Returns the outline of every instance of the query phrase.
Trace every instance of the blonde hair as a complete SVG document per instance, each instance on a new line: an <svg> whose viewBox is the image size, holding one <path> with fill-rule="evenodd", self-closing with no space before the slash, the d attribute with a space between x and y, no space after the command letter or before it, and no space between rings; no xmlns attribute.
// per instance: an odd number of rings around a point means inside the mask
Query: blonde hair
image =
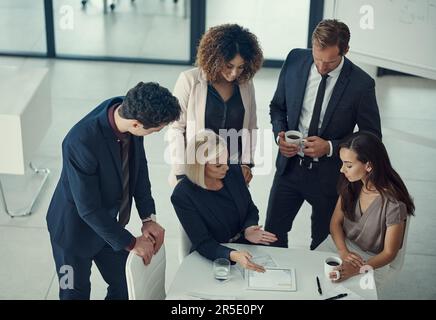
<svg viewBox="0 0 436 320"><path fill-rule="evenodd" d="M227 152L227 145L223 138L217 135L211 130L206 129L199 132L187 143L186 152L186 158L185 173L188 179L195 184L203 188L206 188L205 181L205 167L207 163L217 163L217 159L225 152Z"/></svg>

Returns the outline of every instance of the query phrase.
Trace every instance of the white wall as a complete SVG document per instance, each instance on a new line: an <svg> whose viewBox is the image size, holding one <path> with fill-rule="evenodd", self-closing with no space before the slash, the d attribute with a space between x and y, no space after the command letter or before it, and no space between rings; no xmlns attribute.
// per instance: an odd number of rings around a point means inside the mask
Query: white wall
<svg viewBox="0 0 436 320"><path fill-rule="evenodd" d="M349 53L348 55L347 53L347 58L351 59L354 63L360 67L365 71L372 77L375 78L376 76L377 70L377 66L375 65L364 62L356 57L351 53ZM330 19L334 18L334 12L335 0L324 0L324 19ZM351 29L350 31L351 33L351 37L353 37L353 33Z"/></svg>
<svg viewBox="0 0 436 320"><path fill-rule="evenodd" d="M326 16L332 16L332 3L335 4L334 16L346 23L349 27L351 32L350 49L350 57L363 62L436 80L436 65L433 54L436 50L436 0L421 1L411 0L355 0L351 1L343 0L336 0L326 3Z"/></svg>
<svg viewBox="0 0 436 320"><path fill-rule="evenodd" d="M257 36L263 50L266 59L271 59L284 60L290 50L294 48L308 47L307 46L309 11L310 2L307 0L291 1L287 0L240 0L236 1L232 0L208 0L206 4L206 30L212 26L225 23L237 23L247 28Z"/></svg>

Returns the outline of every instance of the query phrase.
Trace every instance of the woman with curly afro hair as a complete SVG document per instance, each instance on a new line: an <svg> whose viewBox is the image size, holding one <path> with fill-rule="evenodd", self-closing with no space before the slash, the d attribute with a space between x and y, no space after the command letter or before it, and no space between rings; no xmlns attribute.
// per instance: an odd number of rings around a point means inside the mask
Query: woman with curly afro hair
<svg viewBox="0 0 436 320"><path fill-rule="evenodd" d="M244 28L236 24L224 24L210 28L202 37L199 44L195 68L182 72L177 80L173 94L178 98L182 111L181 118L170 126L169 135L171 151L172 169L171 180L175 183L174 176L179 180L185 176L185 164L190 155L185 155L186 144L189 140L194 138L196 133L204 129L210 129L225 139L228 146L229 162L233 164L240 164L247 184L252 178L251 169L254 165L255 135L254 129L257 129L255 94L252 79L263 63L263 54L256 36Z"/></svg>

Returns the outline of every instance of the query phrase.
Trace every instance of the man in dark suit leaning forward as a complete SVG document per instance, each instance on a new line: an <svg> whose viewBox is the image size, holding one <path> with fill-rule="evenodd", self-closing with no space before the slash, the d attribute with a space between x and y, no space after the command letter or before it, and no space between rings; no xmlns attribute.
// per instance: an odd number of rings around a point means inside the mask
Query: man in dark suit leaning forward
<svg viewBox="0 0 436 320"><path fill-rule="evenodd" d="M318 24L312 35L312 49L295 49L289 53L280 73L277 89L270 105L270 113L273 130L279 150L276 162L276 172L270 194L265 229L277 235L278 239L273 245L284 247L289 246L287 233L291 230L294 219L305 199L312 207L311 224L312 241L309 248L314 249L329 235L329 223L337 201L336 186L341 165L337 152L338 143L352 132L356 124L360 130L370 131L381 137L380 117L375 95L375 82L370 76L345 57L349 49L350 32L345 24L336 20L324 20ZM306 139L302 148L285 141L286 130L299 130Z"/></svg>
<svg viewBox="0 0 436 320"><path fill-rule="evenodd" d="M90 280L91 266L94 261L104 279L109 284L106 299L128 299L125 266L128 253L132 251L143 258L145 264L149 263L152 257L160 248L164 239L164 229L154 221L155 207L152 195L143 143L143 136L160 131L163 127L179 118L181 110L177 100L168 90L155 83L146 83L140 82L123 97L116 97L104 101L81 120L69 131L62 144L63 165L61 175L47 213L47 221L57 273L60 281L60 299L90 299ZM130 217L132 198L135 199L136 206L143 223L141 236L136 238L125 229ZM71 271L71 282L63 281L67 271Z"/></svg>

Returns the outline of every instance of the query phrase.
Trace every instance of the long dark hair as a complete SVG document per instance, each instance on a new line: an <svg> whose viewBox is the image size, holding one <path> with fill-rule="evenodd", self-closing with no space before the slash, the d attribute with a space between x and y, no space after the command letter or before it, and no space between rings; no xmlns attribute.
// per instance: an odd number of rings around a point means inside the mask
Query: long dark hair
<svg viewBox="0 0 436 320"><path fill-rule="evenodd" d="M413 201L404 183L396 171L392 167L388 154L384 145L380 139L375 135L369 132L360 131L351 135L343 142L339 145L339 149L346 148L356 153L359 161L363 163L370 163L372 170L368 173L366 183L371 183L382 196L384 198L392 198L402 202L406 205L407 211L409 215L413 215L415 208ZM342 209L345 215L351 219L354 214L355 206L360 194L363 185L362 181L351 182L341 173L338 183L338 192L342 199Z"/></svg>

